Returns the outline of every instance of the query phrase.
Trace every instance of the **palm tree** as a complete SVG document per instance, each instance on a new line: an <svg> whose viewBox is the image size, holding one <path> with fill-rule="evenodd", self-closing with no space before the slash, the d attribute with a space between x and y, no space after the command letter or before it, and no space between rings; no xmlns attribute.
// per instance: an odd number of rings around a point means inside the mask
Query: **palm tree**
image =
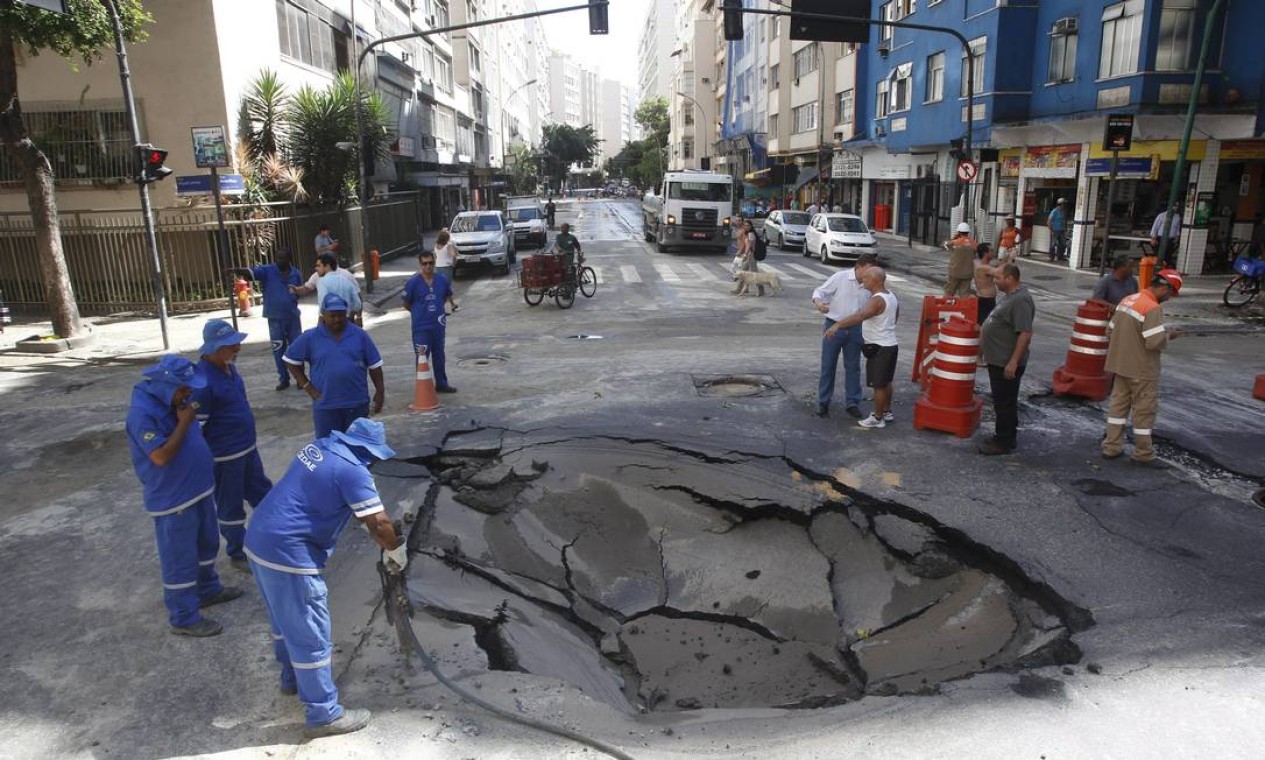
<svg viewBox="0 0 1265 760"><path fill-rule="evenodd" d="M318 91L306 85L291 97L284 113L284 120L288 128L285 155L290 164L303 170L309 195L316 202L342 202L356 197L361 149L378 159L388 159L389 136L393 127L392 120L384 102L376 91L363 92L357 104L354 79L350 73L343 71L327 89ZM365 138L363 146L357 144L356 108L361 110Z"/></svg>

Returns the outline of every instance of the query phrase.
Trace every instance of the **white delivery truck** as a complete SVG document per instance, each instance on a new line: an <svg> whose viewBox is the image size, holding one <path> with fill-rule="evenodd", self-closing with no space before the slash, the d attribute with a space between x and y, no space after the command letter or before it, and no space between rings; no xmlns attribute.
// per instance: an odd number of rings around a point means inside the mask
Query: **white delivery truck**
<svg viewBox="0 0 1265 760"><path fill-rule="evenodd" d="M510 196L505 201L507 216L512 226L515 243L522 245L533 245L539 248L544 248L547 241L547 230L544 206L537 196Z"/></svg>
<svg viewBox="0 0 1265 760"><path fill-rule="evenodd" d="M733 180L731 175L704 171L668 172L659 187L648 192L643 200L643 234L646 240L655 243L658 251L663 252L670 248L695 249L699 248L727 252L732 238L731 221L733 190Z"/></svg>

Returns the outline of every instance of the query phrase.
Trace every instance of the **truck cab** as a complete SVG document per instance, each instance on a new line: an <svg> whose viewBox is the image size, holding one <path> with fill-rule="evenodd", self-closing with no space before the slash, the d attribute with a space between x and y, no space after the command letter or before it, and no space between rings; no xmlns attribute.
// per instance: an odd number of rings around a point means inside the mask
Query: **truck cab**
<svg viewBox="0 0 1265 760"><path fill-rule="evenodd" d="M732 239L731 218L733 198L733 180L730 175L703 171L668 172L659 187L647 193L643 200L643 235L647 241L655 243L658 251L665 252L671 248L686 249L704 249L727 252Z"/></svg>

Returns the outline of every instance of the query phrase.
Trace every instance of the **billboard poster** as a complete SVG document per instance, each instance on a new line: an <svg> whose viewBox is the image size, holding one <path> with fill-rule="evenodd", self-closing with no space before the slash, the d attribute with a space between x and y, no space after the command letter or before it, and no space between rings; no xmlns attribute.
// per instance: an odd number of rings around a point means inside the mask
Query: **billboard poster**
<svg viewBox="0 0 1265 760"><path fill-rule="evenodd" d="M226 168L230 166L224 130L223 126L212 126L208 127L195 127L191 128L195 165L200 168Z"/></svg>

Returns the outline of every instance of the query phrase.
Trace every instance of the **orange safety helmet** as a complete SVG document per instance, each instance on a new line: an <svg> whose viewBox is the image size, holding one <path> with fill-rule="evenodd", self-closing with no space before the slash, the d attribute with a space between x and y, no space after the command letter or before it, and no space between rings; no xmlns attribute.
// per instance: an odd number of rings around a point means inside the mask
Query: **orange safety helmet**
<svg viewBox="0 0 1265 760"><path fill-rule="evenodd" d="M1157 272L1155 276L1164 280L1171 288L1175 297L1179 295L1183 282L1182 274L1178 270L1172 269L1165 269Z"/></svg>

